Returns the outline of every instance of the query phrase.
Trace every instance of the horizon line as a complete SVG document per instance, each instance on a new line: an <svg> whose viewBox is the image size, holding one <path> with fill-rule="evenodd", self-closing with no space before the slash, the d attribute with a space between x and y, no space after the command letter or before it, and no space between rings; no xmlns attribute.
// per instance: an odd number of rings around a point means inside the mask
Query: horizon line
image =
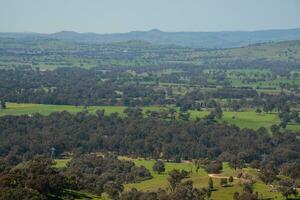
<svg viewBox="0 0 300 200"><path fill-rule="evenodd" d="M120 32L91 32L89 31L85 32L69 30L63 30L52 32L44 32L26 31L0 31L0 33L11 33L30 34L55 34L65 32L81 34L99 34L103 35L110 34L123 34L135 32L154 32L175 33L215 33L234 32L254 32L273 31L278 31L291 30L295 30L300 29L300 27L296 27L292 28L273 28L265 29L245 30L230 30L210 31L190 31L186 30L174 31L165 31L161 29L156 28L145 30L136 30Z"/></svg>

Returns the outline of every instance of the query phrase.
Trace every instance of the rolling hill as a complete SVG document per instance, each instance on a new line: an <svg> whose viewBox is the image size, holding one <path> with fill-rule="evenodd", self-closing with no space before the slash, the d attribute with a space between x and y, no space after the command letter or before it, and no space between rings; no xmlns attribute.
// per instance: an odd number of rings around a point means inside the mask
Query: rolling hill
<svg viewBox="0 0 300 200"><path fill-rule="evenodd" d="M126 33L101 34L93 33L80 33L69 31L63 31L50 34L28 33L0 33L0 37L23 38L39 38L39 37L55 39L66 41L85 43L102 43L121 42L131 40L142 40L156 44L165 45L177 45L198 48L228 48L245 46L250 44L274 41L272 42L300 39L300 28L296 29L276 30L250 31L234 31L212 32L165 32L155 29L148 31L134 31Z"/></svg>

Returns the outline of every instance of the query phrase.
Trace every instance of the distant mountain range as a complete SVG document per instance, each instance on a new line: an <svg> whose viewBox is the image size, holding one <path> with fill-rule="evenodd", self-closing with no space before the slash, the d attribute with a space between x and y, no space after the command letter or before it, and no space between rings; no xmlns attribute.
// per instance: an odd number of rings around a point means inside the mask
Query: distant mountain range
<svg viewBox="0 0 300 200"><path fill-rule="evenodd" d="M55 39L66 41L85 43L105 43L120 42L132 40L140 40L163 45L177 45L198 48L225 48L238 47L256 43L269 42L274 41L272 42L291 40L300 40L300 28L295 29L275 30L251 31L234 31L212 32L165 32L155 29L148 31L136 31L125 33L102 34L92 33L80 33L69 31L63 31L51 34L29 33L0 33L0 37L6 37L22 39L44 38Z"/></svg>

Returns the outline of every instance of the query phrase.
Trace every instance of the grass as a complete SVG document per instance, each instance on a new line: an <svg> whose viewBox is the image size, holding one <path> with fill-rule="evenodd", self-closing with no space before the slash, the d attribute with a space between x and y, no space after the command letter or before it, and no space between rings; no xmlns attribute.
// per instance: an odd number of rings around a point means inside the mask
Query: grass
<svg viewBox="0 0 300 200"><path fill-rule="evenodd" d="M81 191L67 190L66 189L65 194L67 194L72 196L77 200L109 200L107 199L109 198L100 196L89 194L91 193Z"/></svg>
<svg viewBox="0 0 300 200"><path fill-rule="evenodd" d="M52 112L56 112L67 111L71 113L75 113L80 112L86 110L91 113L95 113L98 110L105 110L105 114L119 113L120 115L124 115L123 111L127 108L124 106L90 106L85 109L83 106L63 105L58 105L36 104L29 104L7 103L7 109L4 110L0 110L0 116L9 115L27 115L25 114L31 115L35 113L39 113L43 115L48 115L52 113ZM146 111L147 110L161 110L162 108L158 106L148 106L150 107L146 107L142 108Z"/></svg>
<svg viewBox="0 0 300 200"><path fill-rule="evenodd" d="M273 73L269 70L263 69L257 70L259 69L241 69L239 70L227 70L227 77L231 82L233 87L250 87L260 92L275 93L281 92L281 88L280 85L283 84L288 84L300 86L300 77L296 78L276 77L275 79L271 79L265 75ZM263 75L265 80L264 80L247 83L243 83L242 80L244 80L248 78L261 78Z"/></svg>
<svg viewBox="0 0 300 200"><path fill-rule="evenodd" d="M261 127L264 127L268 129L274 124L279 124L280 120L277 113L272 113L268 114L266 113L258 114L251 110L246 111L236 112L228 111L224 111L222 120L230 124L234 124L242 128L246 128L257 129ZM23 115L27 114L31 115L35 113L39 113L44 115L48 115L53 112L66 111L72 113L76 113L84 110L84 106L60 105L31 104L7 103L7 109L3 110L0 110L0 116L9 115ZM91 106L86 109L90 113L94 113L98 110L104 109L107 115L117 112L121 116L125 115L123 111L127 108L123 106ZM191 119L196 119L196 117L202 118L207 115L208 115L209 111L206 110L202 111L190 111L191 115ZM155 106L146 106L148 107L143 107L144 111L148 110L157 111L165 109L165 107ZM300 124L289 124L287 128L294 131L300 131Z"/></svg>
<svg viewBox="0 0 300 200"><path fill-rule="evenodd" d="M126 192L132 188L137 188L138 190L149 191L155 191L160 188L168 189L167 176L168 178L168 172L173 169L177 169L181 170L192 171L189 179L193 181L195 187L199 188L203 188L208 186L208 181L209 177L207 173L202 168L196 174L195 167L191 162L179 163L175 163L165 162L166 172L159 174L153 171L152 167L155 161L154 160L136 159L132 159L137 166L145 166L151 173L154 179L144 181L139 183L129 184L124 185ZM232 187L221 187L219 178L213 178L215 190L212 194L212 200L220 200L222 199L227 200L232 199L234 192L241 192L243 187L239 185L235 179ZM270 186L264 184L256 177L257 183L255 183L254 188L255 191L259 192L259 195L265 198L273 198L276 200L281 200L284 198L278 193L274 192L270 192ZM236 176L240 170L235 171L229 167L227 163L223 163L223 170L220 176ZM248 168L242 170L249 172L254 176L257 176L256 170ZM125 159L122 156L121 159Z"/></svg>
<svg viewBox="0 0 300 200"><path fill-rule="evenodd" d="M252 110L248 111L235 112L231 111L224 111L223 114L223 118L220 120L226 122L230 124L234 124L240 127L241 128L249 128L257 130L261 127L264 127L268 129L274 124L279 124L280 120L277 113L265 113L257 114L255 111ZM209 111L190 111L191 115L191 118L194 119L197 117L203 118L204 116L208 115ZM296 131L300 131L300 124L289 124L287 128L290 130Z"/></svg>
<svg viewBox="0 0 300 200"><path fill-rule="evenodd" d="M61 159L55 159L55 165L53 165L57 168L62 168L66 167L67 163L72 159L70 158L65 158Z"/></svg>
<svg viewBox="0 0 300 200"><path fill-rule="evenodd" d="M168 181L167 183L168 174L172 169L185 170L191 172L190 176L191 177L185 180L192 180L195 188L204 188L208 186L209 177L205 170L201 168L197 173L196 169L193 163L188 161L180 163L166 162L165 163L166 172L159 174L153 171L152 167L156 161L152 160L148 160L140 158L136 159L132 159L124 156L119 156L119 159L124 160L130 160L134 162L137 166L145 166L150 172L153 177L152 179L140 182L139 183L125 184L124 188L126 192L134 188L144 191L155 191L161 188L168 190ZM223 169L221 173L220 172L220 177L227 177L231 176L236 177L239 172L243 171L248 173L255 177L256 181L254 185L254 191L259 193L259 197L262 197L266 199L271 198L275 200L281 200L285 199L279 193L271 191L271 186L265 184L259 180L258 175L258 171L252 168L247 168L235 170L230 168L229 164L225 162L223 165ZM227 200L232 199L234 192L242 192L242 186L238 184L238 180L234 180L231 187L224 187L220 186L220 178L213 178L214 186L215 190L212 194L211 200L218 200L222 199ZM76 191L70 190L65 193L71 194L77 199L104 200L108 198L105 195L101 197L82 191ZM63 168L69 162L71 158L64 159L56 159L56 167Z"/></svg>

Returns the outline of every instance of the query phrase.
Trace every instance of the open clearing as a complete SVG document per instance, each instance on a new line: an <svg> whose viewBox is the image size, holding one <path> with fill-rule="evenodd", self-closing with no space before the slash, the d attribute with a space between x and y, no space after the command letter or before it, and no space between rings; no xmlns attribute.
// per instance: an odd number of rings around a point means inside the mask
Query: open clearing
<svg viewBox="0 0 300 200"><path fill-rule="evenodd" d="M193 181L195 187L200 188L207 187L209 177L207 173L202 168L196 173L196 169L193 163L171 163L169 162L165 163L166 171L165 173L160 174L153 172L152 167L155 161L153 160L137 159L133 159L136 165L140 166L141 165L145 166L151 173L153 177L153 179L133 184L129 184L125 185L125 190L129 190L132 188L136 188L140 190L147 191L154 191L160 188L168 188L168 181L167 183L168 172L174 169L184 170L192 172L189 179ZM212 193L212 199L218 200L223 199L232 199L233 194L237 191L241 192L242 188L235 179L232 187L220 187L220 178L213 178L214 186L217 190ZM276 200L280 200L284 198L278 193L274 192L270 192L270 187L261 182L257 177L257 171L250 168L246 168L242 171L246 171L256 177L257 181L254 186L254 191L257 191L261 198L261 194L263 194L263 198L273 198ZM223 170L220 176L231 176L235 177L241 170L235 171L229 167L227 163L223 163Z"/></svg>
<svg viewBox="0 0 300 200"><path fill-rule="evenodd" d="M148 191L155 191L160 188L168 189L167 176L168 178L168 172L174 169L185 170L191 172L190 176L191 177L185 180L192 180L195 187L199 188L203 188L208 186L208 182L209 176L202 167L197 173L195 167L193 163L189 162L176 163L170 162L165 163L166 172L159 174L153 171L152 168L154 164L154 160L137 159L133 159L126 157L119 156L119 159L124 159L133 161L137 166L145 166L151 173L153 177L151 180L148 180L137 183L130 184L126 184L124 188L127 191L134 187L139 190ZM239 172L243 171L248 173L254 176L256 180L254 187L254 191L259 193L259 197L261 197L265 199L272 198L275 200L282 200L284 199L279 193L271 191L271 186L266 185L259 180L257 170L251 168L247 168L235 170L229 167L228 163L223 163L223 169L222 173L218 174L219 177L227 177L231 176L236 177ZM235 191L242 192L242 186L238 184L238 180L235 179L231 187L224 187L220 186L220 178L215 177L213 179L215 191L212 194L211 200L231 199ZM83 199L88 198L95 199L105 199L105 198L92 195L88 193L81 192L75 191L70 192L78 194L78 199ZM70 159L58 159L56 166L59 167L64 167Z"/></svg>

